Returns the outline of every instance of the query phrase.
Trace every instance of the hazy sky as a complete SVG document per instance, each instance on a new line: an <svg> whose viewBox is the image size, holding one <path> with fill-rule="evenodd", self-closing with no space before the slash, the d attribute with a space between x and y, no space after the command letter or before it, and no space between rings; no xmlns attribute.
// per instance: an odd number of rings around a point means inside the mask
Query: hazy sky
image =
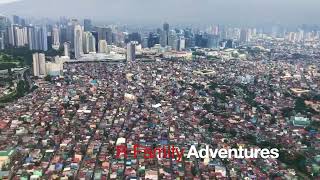
<svg viewBox="0 0 320 180"><path fill-rule="evenodd" d="M18 1L16 0L0 0L0 4L8 3Z"/></svg>
<svg viewBox="0 0 320 180"><path fill-rule="evenodd" d="M65 16L79 18L87 17L99 21L117 21L134 24L143 23L155 23L167 21L170 23L212 24L217 23L221 24L252 25L258 25L270 23L289 25L314 24L320 24L320 0L21 0L21 1L0 5L0 12L11 15L12 14L39 17L55 17ZM0 0L0 3L9 1L11 0Z"/></svg>

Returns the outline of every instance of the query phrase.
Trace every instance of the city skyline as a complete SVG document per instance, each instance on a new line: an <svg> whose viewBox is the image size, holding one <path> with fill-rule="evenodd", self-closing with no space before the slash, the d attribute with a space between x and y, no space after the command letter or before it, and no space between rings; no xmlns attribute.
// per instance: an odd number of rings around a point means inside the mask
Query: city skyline
<svg viewBox="0 0 320 180"><path fill-rule="evenodd" d="M89 18L94 19L99 22L111 21L132 24L154 24L167 21L173 24L213 24L211 23L251 26L270 24L281 24L285 26L291 26L303 24L320 24L319 18L319 13L316 7L320 5L317 1L313 0L303 1L297 0L291 1L287 0L283 0L279 2L274 0L268 1L262 1L246 0L240 1L230 0L226 1L216 0L212 1L202 0L195 3L191 0L151 1L142 0L134 1L123 0L119 1L104 1L100 0L88 1L80 1L71 0L67 1L58 0L54 1L32 0L23 0L5 4L0 4L0 11L6 15L17 14L23 16L28 16L36 18L57 18L64 16L78 18ZM72 11L69 10L72 6ZM114 8L107 8L112 6Z"/></svg>

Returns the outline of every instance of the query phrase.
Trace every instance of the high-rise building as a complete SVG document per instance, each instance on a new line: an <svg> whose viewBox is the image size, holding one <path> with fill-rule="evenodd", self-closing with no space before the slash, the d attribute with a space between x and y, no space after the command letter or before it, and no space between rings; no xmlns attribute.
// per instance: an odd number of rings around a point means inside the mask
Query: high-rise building
<svg viewBox="0 0 320 180"><path fill-rule="evenodd" d="M67 42L67 27L65 26L60 26L60 39L59 37L60 41L60 45L61 44L65 42Z"/></svg>
<svg viewBox="0 0 320 180"><path fill-rule="evenodd" d="M291 42L293 42L297 41L297 35L298 37L297 33L293 32L289 32L288 36L288 40Z"/></svg>
<svg viewBox="0 0 320 180"><path fill-rule="evenodd" d="M108 53L107 41L105 40L99 40L99 45L98 49L99 53Z"/></svg>
<svg viewBox="0 0 320 180"><path fill-rule="evenodd" d="M28 44L28 40L27 27L23 27L18 25L11 25L9 28L9 44L16 47L22 47L27 45Z"/></svg>
<svg viewBox="0 0 320 180"><path fill-rule="evenodd" d="M83 51L86 55L87 54L89 53L89 33L91 32L83 32L82 37Z"/></svg>
<svg viewBox="0 0 320 180"><path fill-rule="evenodd" d="M186 47L186 41L184 37L180 37L179 42L179 51L183 51Z"/></svg>
<svg viewBox="0 0 320 180"><path fill-rule="evenodd" d="M107 28L106 31L106 40L108 44L112 44L113 42L113 38L114 40L113 35L113 33L111 28Z"/></svg>
<svg viewBox="0 0 320 180"><path fill-rule="evenodd" d="M131 42L130 41L127 45L127 51L126 55L127 57L127 62L130 62L135 61L135 43Z"/></svg>
<svg viewBox="0 0 320 180"><path fill-rule="evenodd" d="M89 48L89 52L96 52L96 40L94 36L90 33L89 40L88 38Z"/></svg>
<svg viewBox="0 0 320 180"><path fill-rule="evenodd" d="M82 34L82 27L80 25L76 25L74 31L74 46L75 58L78 59L80 58L83 53L83 49Z"/></svg>
<svg viewBox="0 0 320 180"><path fill-rule="evenodd" d="M43 26L41 29L41 45L42 45L40 49L40 50L47 51L48 49L48 43L47 38L48 34L46 26Z"/></svg>
<svg viewBox="0 0 320 180"><path fill-rule="evenodd" d="M10 22L8 18L4 16L0 16L0 32L2 40L3 46L0 47L4 48L4 46L8 44L9 37L8 32L8 27L10 26Z"/></svg>
<svg viewBox="0 0 320 180"><path fill-rule="evenodd" d="M35 76L39 76L40 75L39 70L40 72L39 67L39 57L38 53L34 53L36 54L33 54L33 70L32 68L33 72L34 77Z"/></svg>
<svg viewBox="0 0 320 180"><path fill-rule="evenodd" d="M41 77L42 75L42 77L46 75L46 69L45 58L45 54L41 53L34 53L33 56L33 75L36 76Z"/></svg>
<svg viewBox="0 0 320 180"><path fill-rule="evenodd" d="M163 42L162 46L166 46L169 45L169 28L170 30L169 25L168 23L164 23L163 26L163 31L165 32L163 32L161 37L160 37L162 44Z"/></svg>
<svg viewBox="0 0 320 180"><path fill-rule="evenodd" d="M248 30L246 29L241 29L240 34L240 42L245 43L243 42L248 42Z"/></svg>
<svg viewBox="0 0 320 180"><path fill-rule="evenodd" d="M40 50L42 47L43 42L42 41L43 36L42 35L42 31L40 27L36 26L34 29L35 33L35 38L34 36L35 40L35 48L36 50Z"/></svg>
<svg viewBox="0 0 320 180"><path fill-rule="evenodd" d="M219 46L219 36L217 35L207 34L206 38L207 40L207 46L205 47L210 48L218 48Z"/></svg>
<svg viewBox="0 0 320 180"><path fill-rule="evenodd" d="M128 35L127 42L136 41L140 43L141 43L142 39L141 41L141 35L137 32L133 32L135 33L131 33Z"/></svg>
<svg viewBox="0 0 320 180"><path fill-rule="evenodd" d="M160 38L159 42L160 40L160 44L163 48L164 47L168 45L168 33L165 31L161 31L160 34Z"/></svg>
<svg viewBox="0 0 320 180"><path fill-rule="evenodd" d="M53 27L52 32L52 48L56 50L58 50L60 46L60 38L59 31L58 27L54 26L56 27Z"/></svg>
<svg viewBox="0 0 320 180"><path fill-rule="evenodd" d="M35 29L35 49L38 50L47 51L48 49L48 42L47 35L48 37L47 28L45 26L39 27L36 26Z"/></svg>
<svg viewBox="0 0 320 180"><path fill-rule="evenodd" d="M173 30L169 32L168 43L169 47L170 45L173 50L178 50L178 37L175 31Z"/></svg>
<svg viewBox="0 0 320 180"><path fill-rule="evenodd" d="M41 53L39 53L39 71L40 75L45 76L46 75L45 60L45 54Z"/></svg>
<svg viewBox="0 0 320 180"><path fill-rule="evenodd" d="M167 22L163 24L163 29L164 31L169 32L169 24Z"/></svg>
<svg viewBox="0 0 320 180"><path fill-rule="evenodd" d="M0 48L2 51L5 47L4 39L5 37L4 36L4 32L1 32L0 30Z"/></svg>
<svg viewBox="0 0 320 180"><path fill-rule="evenodd" d="M74 34L75 30L75 26L78 25L79 25L79 23L76 19L72 19L72 20L68 22L66 29L66 40L70 42L70 48L74 48L74 44L75 40L74 39L75 35Z"/></svg>
<svg viewBox="0 0 320 180"><path fill-rule="evenodd" d="M84 19L84 31L91 31L92 29L92 24L90 19Z"/></svg>
<svg viewBox="0 0 320 180"><path fill-rule="evenodd" d="M84 32L83 35L83 49L84 53L96 52L96 50L95 46L96 42L95 38L92 34L91 32Z"/></svg>
<svg viewBox="0 0 320 180"><path fill-rule="evenodd" d="M70 43L69 42L65 42L64 45L64 56L70 57Z"/></svg>
<svg viewBox="0 0 320 180"><path fill-rule="evenodd" d="M8 26L8 44L12 46L15 46L14 35L14 27L12 24L9 28Z"/></svg>
<svg viewBox="0 0 320 180"><path fill-rule="evenodd" d="M28 40L28 44L29 50L34 50L36 49L35 44L36 44L35 39L35 31L33 26L28 26L27 28Z"/></svg>
<svg viewBox="0 0 320 180"><path fill-rule="evenodd" d="M8 18L5 16L1 16L0 14L0 30L5 30L6 29L9 22Z"/></svg>
<svg viewBox="0 0 320 180"><path fill-rule="evenodd" d="M301 29L300 28L297 34L297 41L300 42L304 40L304 31Z"/></svg>
<svg viewBox="0 0 320 180"><path fill-rule="evenodd" d="M20 23L20 17L16 15L13 15L13 24L19 25Z"/></svg>
<svg viewBox="0 0 320 180"><path fill-rule="evenodd" d="M106 40L107 30L107 28L103 27L97 27L95 28L98 35L98 40Z"/></svg>
<svg viewBox="0 0 320 180"><path fill-rule="evenodd" d="M160 36L156 33L150 33L148 39L148 46L149 48L154 47L155 44L159 44L160 42Z"/></svg>
<svg viewBox="0 0 320 180"><path fill-rule="evenodd" d="M141 44L142 46L142 48L148 48L148 37L144 37L142 40Z"/></svg>
<svg viewBox="0 0 320 180"><path fill-rule="evenodd" d="M95 40L95 48L97 52L98 50L98 45L99 41L98 36L98 32L96 31L91 31L91 34L94 36Z"/></svg>

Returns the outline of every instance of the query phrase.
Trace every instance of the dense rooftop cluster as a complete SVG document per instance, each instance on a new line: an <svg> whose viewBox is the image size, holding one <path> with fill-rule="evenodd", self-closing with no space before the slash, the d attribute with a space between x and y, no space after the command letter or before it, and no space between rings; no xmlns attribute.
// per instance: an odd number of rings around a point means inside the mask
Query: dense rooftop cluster
<svg viewBox="0 0 320 180"><path fill-rule="evenodd" d="M157 179L175 179L179 177L189 179L237 178L237 177L253 179L280 178L293 179L298 176L306 179L319 177L320 150L319 115L319 100L318 91L320 80L319 66L311 62L258 61L254 62L233 60L222 61L173 61L118 63L65 63L64 68L64 76L48 82L37 79L38 88L32 93L8 105L0 111L0 123L1 141L0 148L1 176L16 179L60 179L124 179L128 178ZM131 147L135 144L153 147L169 145L187 149L192 145L203 147L208 144L213 148L280 148L280 155L279 159L205 159L185 158L180 162L174 158L154 159L145 159L142 155L137 158L130 155L116 158L116 146L121 144Z"/></svg>

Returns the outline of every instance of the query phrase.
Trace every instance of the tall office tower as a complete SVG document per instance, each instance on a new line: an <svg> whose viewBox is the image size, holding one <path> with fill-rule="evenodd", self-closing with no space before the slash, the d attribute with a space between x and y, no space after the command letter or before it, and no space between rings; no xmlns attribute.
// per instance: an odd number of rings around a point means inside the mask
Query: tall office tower
<svg viewBox="0 0 320 180"><path fill-rule="evenodd" d="M163 48L164 47L168 45L168 33L165 31L161 31L160 34L160 38L159 42L160 40L160 44Z"/></svg>
<svg viewBox="0 0 320 180"><path fill-rule="evenodd" d="M14 35L14 25L12 25L8 27L8 44L12 46L16 45L15 44Z"/></svg>
<svg viewBox="0 0 320 180"><path fill-rule="evenodd" d="M45 54L41 53L39 53L39 72L41 76L45 76L46 75L45 60Z"/></svg>
<svg viewBox="0 0 320 180"><path fill-rule="evenodd" d="M91 31L92 29L92 24L90 19L84 19L84 31Z"/></svg>
<svg viewBox="0 0 320 180"><path fill-rule="evenodd" d="M83 32L82 37L83 51L86 55L87 54L89 53L89 33L91 32Z"/></svg>
<svg viewBox="0 0 320 180"><path fill-rule="evenodd" d="M248 42L248 33L247 29L241 29L240 34L240 42L245 43L243 42Z"/></svg>
<svg viewBox="0 0 320 180"><path fill-rule="evenodd" d="M219 26L216 26L216 25L212 27L212 34L215 35L219 35Z"/></svg>
<svg viewBox="0 0 320 180"><path fill-rule="evenodd" d="M135 33L130 33L128 36L128 40L127 38L128 42L132 41L136 41L140 43L139 44L141 43L141 35L137 32L133 32Z"/></svg>
<svg viewBox="0 0 320 180"><path fill-rule="evenodd" d="M148 48L148 37L144 37L142 40L141 44L142 46L142 48Z"/></svg>
<svg viewBox="0 0 320 180"><path fill-rule="evenodd" d="M166 21L163 25L163 30L167 32L169 32L169 25Z"/></svg>
<svg viewBox="0 0 320 180"><path fill-rule="evenodd" d="M0 32L2 35L2 40L3 44L2 48L3 47L7 44L8 44L8 27L10 26L10 22L8 18L4 16L0 16Z"/></svg>
<svg viewBox="0 0 320 180"><path fill-rule="evenodd" d="M72 22L69 22L66 28L66 41L70 42L70 46L72 49L74 42L74 26L70 23Z"/></svg>
<svg viewBox="0 0 320 180"><path fill-rule="evenodd" d="M84 53L96 52L95 45L96 41L95 43L95 37L89 32L84 32L83 35L83 49Z"/></svg>
<svg viewBox="0 0 320 180"><path fill-rule="evenodd" d="M5 32L5 34L7 30L10 25L10 22L8 18L4 16L1 16L0 14L0 32Z"/></svg>
<svg viewBox="0 0 320 180"><path fill-rule="evenodd" d="M38 53L34 53L33 56L33 75L35 76L39 76L40 72L39 74L39 54Z"/></svg>
<svg viewBox="0 0 320 180"><path fill-rule="evenodd" d="M217 35L208 34L206 38L207 40L207 47L210 48L218 48L219 44L219 36Z"/></svg>
<svg viewBox="0 0 320 180"><path fill-rule="evenodd" d="M20 18L20 25L22 26L26 26L26 22L25 19Z"/></svg>
<svg viewBox="0 0 320 180"><path fill-rule="evenodd" d="M99 40L99 45L98 49L99 53L108 53L107 41L105 40Z"/></svg>
<svg viewBox="0 0 320 180"><path fill-rule="evenodd" d="M252 30L250 27L247 31L247 40L249 43L252 39Z"/></svg>
<svg viewBox="0 0 320 180"><path fill-rule="evenodd" d="M47 35L48 37L47 29L44 25L43 27L36 27L34 28L35 32L35 47L34 49L38 50L47 51L48 49L48 42Z"/></svg>
<svg viewBox="0 0 320 180"><path fill-rule="evenodd" d="M179 40L179 51L181 51L185 50L186 46L186 41L184 37L180 37Z"/></svg>
<svg viewBox="0 0 320 180"><path fill-rule="evenodd" d="M173 30L172 29L169 33L168 41L168 45L171 46L172 49L174 50L178 50L178 37L175 31Z"/></svg>
<svg viewBox="0 0 320 180"><path fill-rule="evenodd" d="M42 26L44 27L41 27L41 46L40 50L47 51L48 49L48 43L47 38L48 34L46 26Z"/></svg>
<svg viewBox="0 0 320 180"><path fill-rule="evenodd" d="M4 39L5 37L4 36L4 32L1 32L0 30L0 48L2 51L5 47Z"/></svg>
<svg viewBox="0 0 320 180"><path fill-rule="evenodd" d="M95 29L98 35L98 40L106 40L107 30L107 28L103 27L95 27Z"/></svg>
<svg viewBox="0 0 320 180"><path fill-rule="evenodd" d="M163 31L165 32L167 40L166 38L166 40L164 39L163 41L166 41L166 46L167 45L169 45L169 28L170 30L169 25L168 23L164 23L163 26Z"/></svg>
<svg viewBox="0 0 320 180"><path fill-rule="evenodd" d="M60 44L65 43L63 42L67 42L67 27L65 26L61 26L60 29L60 36L59 41L60 39Z"/></svg>
<svg viewBox="0 0 320 180"><path fill-rule="evenodd" d="M33 56L33 75L36 76L42 76L42 77L46 75L45 60L45 54L41 53L34 53Z"/></svg>
<svg viewBox="0 0 320 180"><path fill-rule="evenodd" d="M300 28L297 34L297 40L298 42L302 42L304 39L304 31L301 29Z"/></svg>
<svg viewBox="0 0 320 180"><path fill-rule="evenodd" d="M111 28L107 28L106 31L106 39L107 43L111 45L113 42L113 32Z"/></svg>
<svg viewBox="0 0 320 180"><path fill-rule="evenodd" d="M98 32L96 31L91 31L91 34L94 36L95 40L95 48L97 52L98 50L98 48L99 44L98 46L99 41L98 37L99 39L98 34Z"/></svg>
<svg viewBox="0 0 320 180"><path fill-rule="evenodd" d="M28 40L28 44L29 50L36 50L36 44L35 40L36 42L35 30L33 26L28 26L27 28Z"/></svg>
<svg viewBox="0 0 320 180"><path fill-rule="evenodd" d="M133 42L129 42L127 45L127 54L126 52L127 58L127 62L130 62L135 61L135 44Z"/></svg>
<svg viewBox="0 0 320 180"><path fill-rule="evenodd" d="M19 25L20 23L20 17L16 15L13 15L13 24Z"/></svg>
<svg viewBox="0 0 320 180"><path fill-rule="evenodd" d="M149 47L154 47L155 44L160 44L160 38L159 34L155 33L149 33L148 40L148 47L151 48Z"/></svg>
<svg viewBox="0 0 320 180"><path fill-rule="evenodd" d="M52 33L52 48L56 50L58 50L60 46L60 39L59 30L57 26L55 26L54 28L53 26Z"/></svg>
<svg viewBox="0 0 320 180"><path fill-rule="evenodd" d="M82 34L82 27L80 25L76 25L74 31L74 46L75 58L78 59L80 58L83 53L83 49Z"/></svg>
<svg viewBox="0 0 320 180"><path fill-rule="evenodd" d="M89 40L88 38L89 48L89 52L96 52L96 40L94 36L90 33Z"/></svg>
<svg viewBox="0 0 320 180"><path fill-rule="evenodd" d="M35 41L34 48L36 50L40 50L42 46L41 39L42 39L42 35L41 31L42 31L40 27L36 26L34 28L35 35L34 39L35 37Z"/></svg>
<svg viewBox="0 0 320 180"><path fill-rule="evenodd" d="M75 30L75 26L78 25L79 25L79 23L76 19L72 19L72 20L68 22L67 27L66 37L67 41L69 41L71 46L69 47L74 48L74 44L75 40L74 39L75 35L74 34Z"/></svg>
<svg viewBox="0 0 320 180"><path fill-rule="evenodd" d="M65 42L64 45L64 56L70 57L70 43L69 42Z"/></svg>

